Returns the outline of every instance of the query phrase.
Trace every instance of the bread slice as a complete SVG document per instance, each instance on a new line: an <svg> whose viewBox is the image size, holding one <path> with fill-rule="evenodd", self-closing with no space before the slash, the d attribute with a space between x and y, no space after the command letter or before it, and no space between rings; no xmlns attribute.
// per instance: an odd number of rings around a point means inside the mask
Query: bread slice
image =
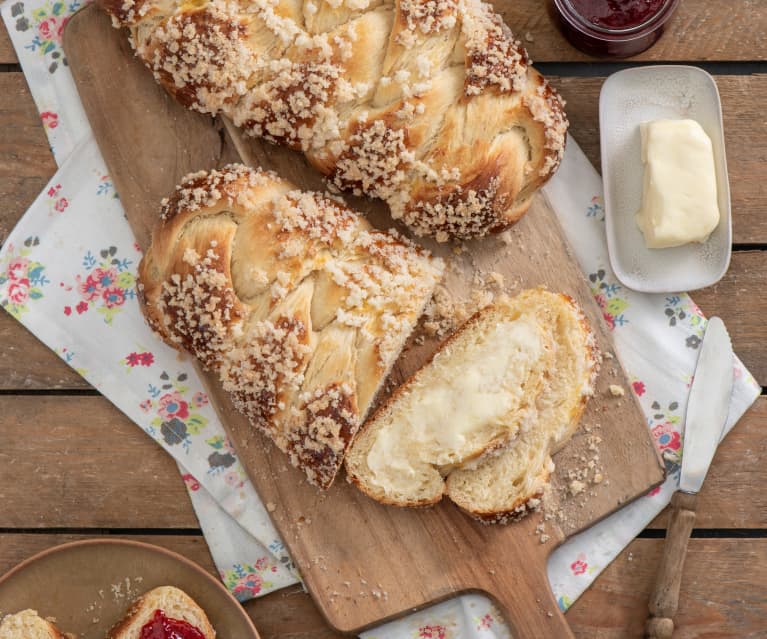
<svg viewBox="0 0 767 639"><path fill-rule="evenodd" d="M53 623L39 616L35 610L27 609L16 613L5 616L0 623L0 639L66 639L72 636L63 634Z"/></svg>
<svg viewBox="0 0 767 639"><path fill-rule="evenodd" d="M140 639L142 628L155 619L155 613L161 611L165 617L174 620L186 622L198 630L204 639L215 639L216 634L205 613L193 599L180 589L170 586L162 586L153 589L142 596L132 605L126 616L113 627L107 635L107 639Z"/></svg>
<svg viewBox="0 0 767 639"><path fill-rule="evenodd" d="M502 522L518 517L537 505L554 467L550 455L558 450L568 441L578 424L588 399L592 395L600 361L594 338L586 319L575 302L567 296L548 293L550 306L555 316L555 332L556 352L554 364L548 372L548 388L539 396L536 404L537 416L510 446L472 466L466 466L451 473L447 480L447 495L461 508L476 518L489 523Z"/></svg>
<svg viewBox="0 0 767 639"><path fill-rule="evenodd" d="M433 360L414 374L369 420L348 451L346 462L348 476L363 492L384 503L402 506L421 506L439 502L445 491L444 477L454 469L508 445L534 415L536 403L546 384L546 376L555 355L548 302L551 294L539 288L525 292L510 300L490 306L473 317L439 349Z"/></svg>

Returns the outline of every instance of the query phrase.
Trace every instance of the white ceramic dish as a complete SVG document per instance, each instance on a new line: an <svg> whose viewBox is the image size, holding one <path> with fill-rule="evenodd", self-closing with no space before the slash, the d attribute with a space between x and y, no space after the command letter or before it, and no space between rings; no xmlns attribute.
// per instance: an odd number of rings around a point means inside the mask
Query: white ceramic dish
<svg viewBox="0 0 767 639"><path fill-rule="evenodd" d="M730 192L727 172L720 98L713 77L698 67L673 65L633 68L615 73L606 80L600 93L600 113L601 160L604 185L607 241L611 265L618 279L629 288L646 293L665 293L694 290L714 284L725 274L730 262L732 237ZM640 122L662 119L696 119L711 139L715 162L720 221L707 242L662 249L648 249L634 218L641 205L643 172L639 126Z"/></svg>

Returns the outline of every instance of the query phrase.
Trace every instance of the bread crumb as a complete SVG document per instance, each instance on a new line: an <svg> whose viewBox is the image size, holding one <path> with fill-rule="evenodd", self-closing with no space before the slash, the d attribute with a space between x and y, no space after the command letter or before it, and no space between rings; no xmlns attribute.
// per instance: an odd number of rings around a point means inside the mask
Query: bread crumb
<svg viewBox="0 0 767 639"><path fill-rule="evenodd" d="M505 283L504 276L500 273L494 271L489 273L489 277L495 285L499 287L499 288L503 288Z"/></svg>
<svg viewBox="0 0 767 639"><path fill-rule="evenodd" d="M270 512L274 512L276 509L276 504L272 502L267 502L266 507L267 511Z"/></svg>
<svg viewBox="0 0 767 639"><path fill-rule="evenodd" d="M612 396L617 397L621 397L625 396L625 392L624 388L618 385L612 384L609 387L609 391Z"/></svg>
<svg viewBox="0 0 767 639"><path fill-rule="evenodd" d="M574 496L580 494L584 490L586 486L584 482L578 480L574 480L569 483L569 489L570 493Z"/></svg>

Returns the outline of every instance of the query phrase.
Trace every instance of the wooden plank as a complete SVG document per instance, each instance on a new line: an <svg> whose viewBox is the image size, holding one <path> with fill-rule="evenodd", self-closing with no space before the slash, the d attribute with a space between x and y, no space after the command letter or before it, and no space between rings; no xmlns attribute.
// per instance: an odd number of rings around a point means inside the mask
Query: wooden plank
<svg viewBox="0 0 767 639"><path fill-rule="evenodd" d="M151 528L197 528L198 524L175 462L139 428L101 397L78 397L0 396L0 497L0 528L86 527L91 528L128 527Z"/></svg>
<svg viewBox="0 0 767 639"><path fill-rule="evenodd" d="M4 180L12 176L23 178L31 178L43 181L42 186L57 169L53 160L42 125L23 74L15 72L0 73L0 119L3 123L3 134L0 138L0 174ZM37 193L33 197L24 203L20 210L16 210L17 216L28 205ZM7 223L5 216L2 223Z"/></svg>
<svg viewBox="0 0 767 639"><path fill-rule="evenodd" d="M533 533L538 517L507 527L483 527L447 504L424 511L387 510L344 482L337 482L322 500L294 468L280 474L286 460L253 435L253 428L241 414L230 410L230 400L214 380L208 391L221 411L232 441L263 499L278 504L273 519L310 590L333 625L349 632L466 589L488 588L513 618L518 634L566 633L545 580L545 557L555 544L541 545ZM171 101L129 49L123 34L116 32L105 15L90 7L71 20L64 35L65 47L80 95L138 241L146 249L149 229L157 223L153 207L177 182L185 169L178 161L206 166L217 147L200 141L212 137L213 126ZM476 273L497 271L519 286L532 287L543 284L574 296L590 319L600 350L612 349L611 338L550 207L542 196L512 232L525 249L514 253L498 238L466 243L467 255L455 259L450 246L427 243L428 249L454 262L443 284L456 302L469 302ZM554 493L561 495L561 522L549 524L551 538L570 534L644 492L663 478L643 417L633 397L619 403L608 393L608 383L627 384L618 365L601 377L583 422L602 423L600 461L609 480L596 487L585 509L578 499L566 498L565 482L555 481ZM292 154L277 153L272 145L254 143L254 154L261 165L284 175L293 168L295 183L302 189L317 181L317 174ZM405 350L395 366L394 382L401 381L432 356L439 340L427 338L425 345ZM556 458L560 472L585 466L579 457L588 454L586 436L578 437ZM360 575L390 595L376 598L368 589L350 597L337 597L343 583ZM354 524L362 519L377 532L375 542L356 535ZM495 561L522 568L501 579L494 576ZM412 565L420 565L418 584L403 578ZM317 560L339 567L336 574L325 573ZM116 99L130 86L131 102ZM175 169L158 176L157 163ZM374 212L369 201L358 205L367 213ZM446 552L461 538L460 552ZM554 610L550 616L536 614L540 610ZM394 551L397 563L384 558ZM392 222L387 216L382 221L386 229ZM633 473L621 472L631 462ZM311 512L311 526L303 523Z"/></svg>
<svg viewBox="0 0 767 639"><path fill-rule="evenodd" d="M743 0L734 2L729 0L685 0L667 25L665 34L655 45L645 52L630 59L636 61L741 60L767 60L767 43L762 35L767 29L767 14L759 4ZM571 46L561 35L547 13L550 3L537 0L494 0L495 4L516 36L523 41L534 61L558 61L595 60Z"/></svg>
<svg viewBox="0 0 767 639"><path fill-rule="evenodd" d="M21 73L0 73L0 120L3 124L3 133L0 137L0 201L4 202L0 215L0 243L4 242L13 227L46 184L56 169L45 134L25 80ZM0 389L87 388L88 384L68 366L4 311L0 316Z"/></svg>
<svg viewBox="0 0 767 639"><path fill-rule="evenodd" d="M767 622L767 583L763 571L767 561L767 539L692 539L689 545L681 587L680 605L676 619L674 639L704 639L723 638L752 639L763 638ZM569 611L567 617L579 639L641 639L647 613L646 607L659 565L664 540L639 539L634 541Z"/></svg>
<svg viewBox="0 0 767 639"><path fill-rule="evenodd" d="M763 168L767 162L767 128L760 106L767 101L767 74L756 75L730 76L715 76L722 102L727 159L733 214L733 237L735 243L767 243L767 216L762 214L767 206L767 185L763 178ZM601 172L599 124L598 108L600 90L605 77L552 77L551 81L566 99L568 116L571 123L570 131L594 166Z"/></svg>
<svg viewBox="0 0 767 639"><path fill-rule="evenodd" d="M4 239L56 169L25 82L20 73L2 73L0 77L0 119L11 123L0 140L0 197L4 203L0 213L0 242ZM767 100L767 76L719 76L717 80L725 106L728 142L730 150L729 165L733 197L735 240L741 242L767 242L767 217L760 213L767 208L767 185L760 178L759 162L767 161L767 128L751 126L757 115L746 111L742 94L761 95ZM745 359L760 383L767 386L767 343L761 331L766 302L763 297L747 294L734 286L745 278L754 291L766 285L767 272L759 266L760 254L735 253L728 275L716 288L716 296L709 290L695 293L695 298L708 313L726 313L726 319L738 353ZM0 314L0 389L88 388L87 383L6 314ZM597 97L602 80L595 78L553 78L567 98L572 130L593 163L599 164ZM753 158L740 149L753 149ZM719 300L727 300L727 307L721 306Z"/></svg>
<svg viewBox="0 0 767 639"><path fill-rule="evenodd" d="M716 314L722 317L728 328L731 335L734 349L758 382L763 386L767 386L767 343L764 319L767 313L767 267L767 251L738 251L733 254L730 269L719 283L711 287L694 292L693 297L705 314Z"/></svg>
<svg viewBox="0 0 767 639"><path fill-rule="evenodd" d="M681 3L676 15L672 19L663 38L648 51L631 59L636 61L651 60L685 61L690 60L767 60L767 45L761 36L767 29L767 16L748 0L687 0ZM548 15L547 3L536 0L497 0L495 4L513 31L524 43L533 59L537 61L569 61L593 59L573 48L561 35ZM4 25L0 25L0 64L14 64L17 59Z"/></svg>
<svg viewBox="0 0 767 639"><path fill-rule="evenodd" d="M150 527L197 527L197 523L173 462L156 444L102 397L0 396L0 451L0 501L15 507L0 509L0 527L36 528L77 526ZM767 491L753 491L754 486L767 486L767 442L763 436L767 419L767 397L761 397L720 447L700 496L696 527L701 528L767 528ZM664 527L664 519L658 519L651 525L655 528ZM101 505L94 516L93 503ZM134 468L135 460L140 460L140 468ZM24 482L16 481L17 477L26 477Z"/></svg>
<svg viewBox="0 0 767 639"><path fill-rule="evenodd" d="M0 64L14 64L18 62L18 60L9 37L7 29L4 22L0 21Z"/></svg>
<svg viewBox="0 0 767 639"><path fill-rule="evenodd" d="M88 382L77 373L8 313L0 310L0 390L74 389L79 390L90 388Z"/></svg>
<svg viewBox="0 0 767 639"><path fill-rule="evenodd" d="M727 529L747 528L751 529L762 528L767 529L767 492L753 488L767 486L767 441L764 436L765 426L767 422L767 396L762 396L744 416L717 450L699 497L695 527ZM667 512L665 511L650 524L649 528L666 528Z"/></svg>
<svg viewBox="0 0 767 639"><path fill-rule="evenodd" d="M767 310L767 298L748 292L763 290L767 285L767 271L762 267L765 257L762 251L739 251L734 253L729 271L720 283L715 286L694 293L693 297L706 314L719 314L724 318L733 339L735 350L761 385L767 385L767 342L764 338L763 319ZM91 386L7 313L0 313L0 389L19 390L58 389L83 389Z"/></svg>
<svg viewBox="0 0 767 639"><path fill-rule="evenodd" d="M767 583L763 575L763 567L767 561L767 539L691 539L685 567L675 639L704 639L723 638L752 639L763 638L767 620ZM577 639L639 639L642 635L647 603L662 550L663 540L637 539L628 547L569 611L566 617ZM246 603L245 608L257 627L262 639L340 639L347 637L330 629L311 599L299 586L293 586ZM84 538L80 535L29 534L0 534L0 574L32 554L55 545ZM122 537L159 545L183 554L214 574L215 570L203 538L182 536L120 535Z"/></svg>
<svg viewBox="0 0 767 639"><path fill-rule="evenodd" d="M710 639L714 637L748 639L763 637L767 622L767 582L764 578L764 567L767 563L767 539L691 539L682 579L682 589L674 639ZM638 539L631 544L572 608L566 617L576 631L576 636L585 639L640 639L647 614L647 604L659 565L664 539Z"/></svg>
<svg viewBox="0 0 767 639"><path fill-rule="evenodd" d="M216 570L205 540L202 536L184 535L112 535L106 532L91 535L81 534L37 533L0 533L0 575L4 574L19 563L42 551L63 544L80 540L107 537L128 539L161 546L183 555L196 562L212 574L216 574Z"/></svg>
<svg viewBox="0 0 767 639"><path fill-rule="evenodd" d="M763 567L767 561L767 540L694 539L690 541L682 587L675 639L711 639L715 637L745 639L763 638L767 620L767 583L763 576ZM659 563L663 540L640 539L633 541L565 616L577 639L641 639L647 602ZM272 594L245 605L264 639L325 637L326 625L316 617L315 606L305 594L293 589ZM291 623L286 629L284 622Z"/></svg>
<svg viewBox="0 0 767 639"><path fill-rule="evenodd" d="M17 221L57 170L39 116L22 73L0 73L0 120L3 124L3 133L0 137L0 195L4 204L0 219L0 242L3 242Z"/></svg>
<svg viewBox="0 0 767 639"><path fill-rule="evenodd" d="M767 100L767 74L760 75L716 77L723 103L728 160L734 216L734 242L767 242L767 218L759 213L767 207L767 186L761 178L761 168L767 160L767 127L757 125L762 120L757 105ZM0 242L5 236L55 171L55 166L26 84L20 73L0 73L0 118L13 124L0 142L0 195L6 205L0 213ZM552 81L566 98L572 134L598 169L600 165L598 125L598 95L604 78L552 77Z"/></svg>

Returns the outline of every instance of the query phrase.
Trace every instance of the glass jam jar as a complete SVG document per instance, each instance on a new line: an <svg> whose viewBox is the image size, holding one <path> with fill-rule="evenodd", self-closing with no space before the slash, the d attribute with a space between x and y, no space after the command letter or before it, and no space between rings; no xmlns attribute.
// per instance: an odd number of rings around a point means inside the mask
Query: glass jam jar
<svg viewBox="0 0 767 639"><path fill-rule="evenodd" d="M661 37L665 25L675 10L679 0L551 0L552 12L563 33L576 48L595 56L607 56L624 58L638 54L653 45Z"/></svg>

